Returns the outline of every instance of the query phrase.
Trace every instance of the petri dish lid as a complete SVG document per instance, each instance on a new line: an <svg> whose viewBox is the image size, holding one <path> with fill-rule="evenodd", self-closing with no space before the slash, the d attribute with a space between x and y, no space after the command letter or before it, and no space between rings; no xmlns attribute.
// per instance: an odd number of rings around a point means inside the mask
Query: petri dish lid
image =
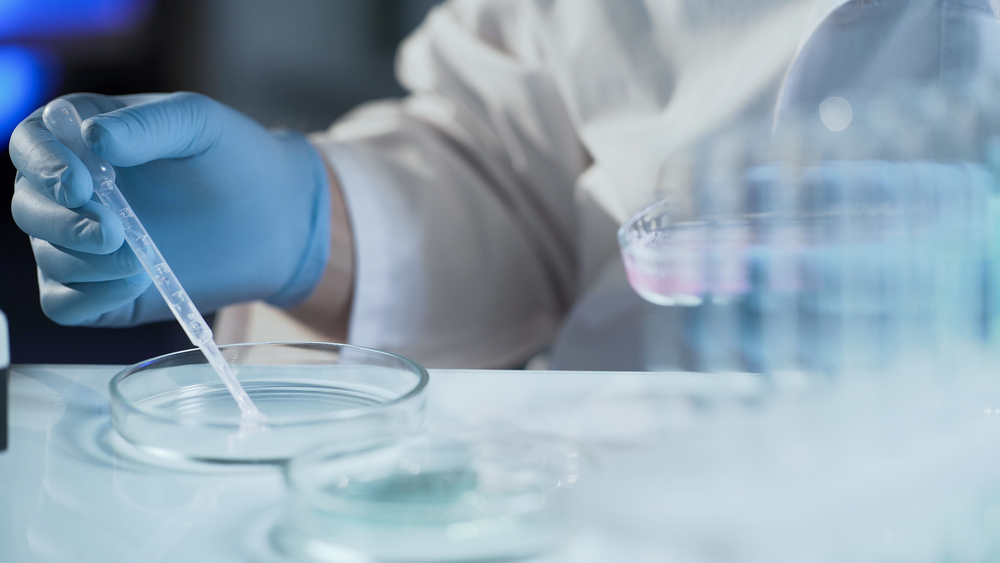
<svg viewBox="0 0 1000 563"><path fill-rule="evenodd" d="M338 447L298 457L285 466L289 497L284 516L272 535L276 547L288 556L327 563L360 560L378 562L479 561L528 556L557 548L567 538L571 522L566 512L567 499L578 483L581 466L581 452L575 444L552 437L517 433L479 432L435 432L346 454Z"/></svg>

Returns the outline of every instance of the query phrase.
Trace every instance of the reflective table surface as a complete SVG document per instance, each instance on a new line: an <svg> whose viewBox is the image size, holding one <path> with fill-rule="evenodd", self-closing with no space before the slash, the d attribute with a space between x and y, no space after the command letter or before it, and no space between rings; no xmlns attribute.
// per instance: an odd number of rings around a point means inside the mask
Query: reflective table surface
<svg viewBox="0 0 1000 563"><path fill-rule="evenodd" d="M62 562L280 562L266 539L280 512L286 489L279 466L216 465L156 458L124 441L110 426L108 382L121 368L113 366L14 365L10 385L10 445L0 456L0 561L7 563ZM754 377L676 374L573 372L432 370L428 398L428 426L432 428L477 428L544 433L575 439L594 461L595 470L578 496L578 531L565 549L535 559L557 562L660 561L668 551L669 536L658 518L657 476L664 435L689 425L714 403L751 403L760 388Z"/></svg>

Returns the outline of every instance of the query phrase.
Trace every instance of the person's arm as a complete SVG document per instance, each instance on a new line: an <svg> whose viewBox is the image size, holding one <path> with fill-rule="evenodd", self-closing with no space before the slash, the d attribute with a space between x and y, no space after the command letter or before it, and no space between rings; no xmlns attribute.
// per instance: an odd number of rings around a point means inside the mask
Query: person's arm
<svg viewBox="0 0 1000 563"><path fill-rule="evenodd" d="M354 261L353 238L349 215L339 182L333 170L327 164L327 173L330 190L330 252L328 261L322 277L309 298L302 303L288 310L288 313L311 328L339 342L347 341L354 281Z"/></svg>
<svg viewBox="0 0 1000 563"><path fill-rule="evenodd" d="M539 16L532 2L453 1L436 10L400 51L399 76L412 94L404 100L366 105L311 142L291 133L268 131L234 110L205 97L188 93L111 97L78 93L68 97L85 118L82 134L92 150L117 168L119 185L198 307L207 312L225 305L259 299L288 309L334 338L342 337L346 323L349 341L403 353L432 366L512 366L551 341L576 292L574 182L589 162L535 33ZM55 321L65 325L126 326L170 318L170 311L123 240L120 220L91 199L94 187L83 164L45 130L38 111L19 125L10 139L11 158L18 170L11 207L14 220L30 236L38 267L42 309Z"/></svg>
<svg viewBox="0 0 1000 563"><path fill-rule="evenodd" d="M371 103L346 116L327 133L311 137L336 173L353 230L354 283L349 305L322 308L328 312L350 310L349 342L398 352L434 367L507 367L517 365L550 342L575 297L577 276L573 192L575 180L590 163L535 32L538 15L530 2L451 2L433 11L420 29L401 46L397 69L400 80L411 93L405 100ZM346 277L346 268L331 267L310 302L293 311L301 319L320 319L317 304L330 294L348 295L336 280ZM310 325L334 323L325 333L335 338L345 317L338 313Z"/></svg>

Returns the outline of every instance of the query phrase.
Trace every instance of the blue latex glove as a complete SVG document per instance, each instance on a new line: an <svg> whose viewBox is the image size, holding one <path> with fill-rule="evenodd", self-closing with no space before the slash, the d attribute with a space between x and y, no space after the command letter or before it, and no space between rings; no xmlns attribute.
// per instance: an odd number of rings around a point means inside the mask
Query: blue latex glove
<svg viewBox="0 0 1000 563"><path fill-rule="evenodd" d="M82 135L93 151L116 167L119 187L200 310L207 313L227 304L260 299L287 307L307 297L320 279L329 251L329 199L327 173L321 157L300 134L268 131L241 113L199 94L178 93L111 97L81 93L66 97L83 116ZM37 264L42 309L52 320L65 325L126 326L171 318L170 312L124 239L121 221L95 198L91 176L79 159L47 132L38 109L15 129L10 142L10 157L18 170L11 210L16 224L30 236Z"/></svg>

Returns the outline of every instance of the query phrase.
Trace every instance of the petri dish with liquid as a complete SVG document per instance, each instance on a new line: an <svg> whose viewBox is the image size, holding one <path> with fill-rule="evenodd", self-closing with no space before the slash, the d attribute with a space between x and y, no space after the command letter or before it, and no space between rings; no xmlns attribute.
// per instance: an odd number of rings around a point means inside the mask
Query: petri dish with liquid
<svg viewBox="0 0 1000 563"><path fill-rule="evenodd" d="M204 461L262 463L282 462L317 444L336 444L342 452L409 436L424 428L427 373L419 364L397 355L366 348L332 343L288 342L229 345L220 347L227 361L232 365L241 384L267 420L260 424L248 424L242 420L238 406L199 349L169 354L130 366L115 376L110 383L112 424L118 433L128 441L156 454Z"/></svg>
<svg viewBox="0 0 1000 563"><path fill-rule="evenodd" d="M328 563L363 561L374 563L503 561L539 555L559 549L573 532L569 504L583 467L580 450L572 443L549 437L517 433L448 433L434 432L345 454L337 448L318 450L292 460L285 468L288 495L284 513L270 535L274 549L291 559Z"/></svg>

